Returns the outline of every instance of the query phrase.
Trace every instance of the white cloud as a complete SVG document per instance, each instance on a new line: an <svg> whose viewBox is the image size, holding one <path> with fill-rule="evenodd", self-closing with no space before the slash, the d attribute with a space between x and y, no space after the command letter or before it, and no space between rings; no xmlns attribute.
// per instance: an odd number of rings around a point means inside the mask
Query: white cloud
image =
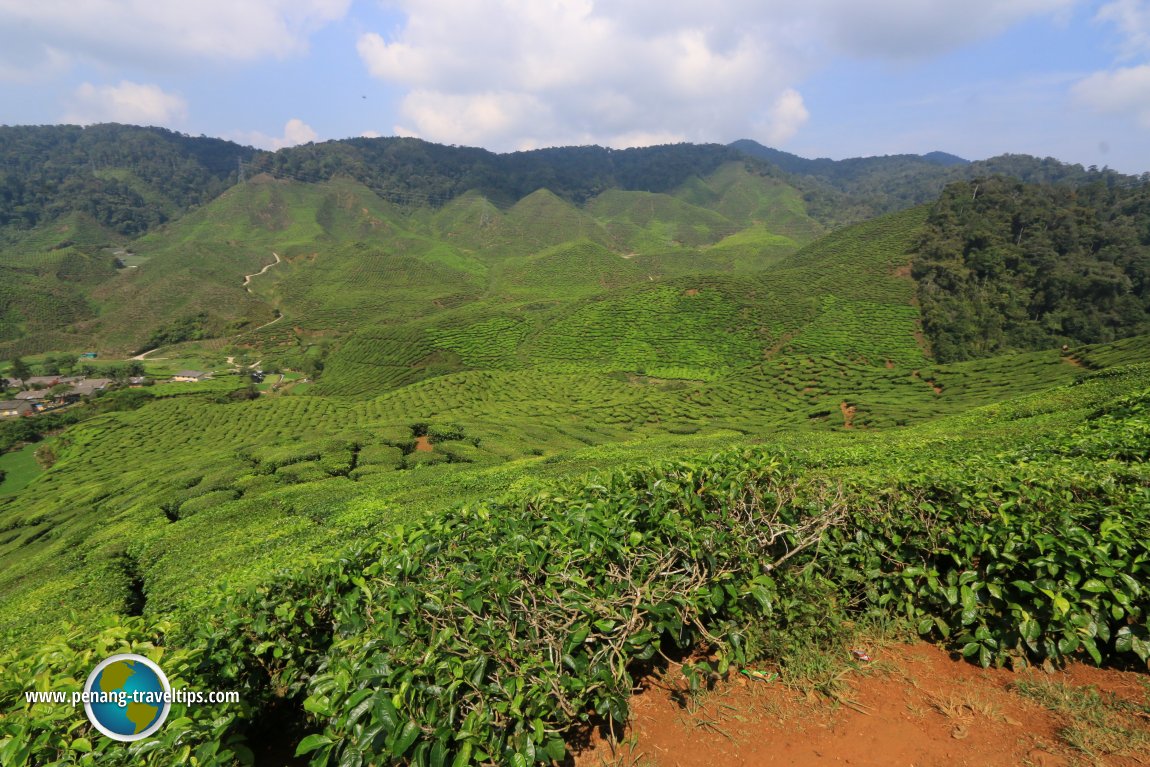
<svg viewBox="0 0 1150 767"><path fill-rule="evenodd" d="M1079 0L914 0L811 0L817 26L825 31L835 49L859 57L893 61L929 58L999 34L1014 24L1030 16L1061 14L1071 9Z"/></svg>
<svg viewBox="0 0 1150 767"><path fill-rule="evenodd" d="M389 41L374 33L363 34L357 48L366 67L374 76L411 89L400 103L401 120L395 131L444 142L475 144L504 149L572 143L600 143L614 146L676 140L709 140L739 137L730 126L747 123L747 115L762 119L800 66L754 22L720 36L711 30L707 9L681 7L681 19L635 2L623 9L601 8L589 0L484 0L399 0L409 19L398 37Z"/></svg>
<svg viewBox="0 0 1150 767"><path fill-rule="evenodd" d="M1095 72L1077 83L1070 90L1074 100L1096 112L1130 118L1140 127L1150 129L1150 62ZM1150 59L1150 3L1146 0L1112 0L1101 7L1094 18L1096 22L1114 24L1121 38L1120 59Z"/></svg>
<svg viewBox="0 0 1150 767"><path fill-rule="evenodd" d="M1132 116L1145 128L1150 128L1150 64L1123 68L1110 71L1097 72L1073 86L1072 93L1075 99L1099 112Z"/></svg>
<svg viewBox="0 0 1150 767"><path fill-rule="evenodd" d="M788 88L782 92L769 112L769 120L764 133L769 143L774 144L784 143L795 135L809 117L809 113L806 108L801 94L794 90Z"/></svg>
<svg viewBox="0 0 1150 767"><path fill-rule="evenodd" d="M145 64L153 67L158 63L194 59L237 61L286 56L306 50L307 36L326 23L344 17L351 0L197 0L193 2L161 2L151 0L0 0L0 71L6 68L38 69L46 59L45 50L67 51L72 57L107 64ZM28 56L27 40L38 41L32 57Z"/></svg>
<svg viewBox="0 0 1150 767"><path fill-rule="evenodd" d="M310 126L299 118L291 118L285 123L283 135L279 137L272 136L258 131L234 134L234 140L264 149L275 150L299 145L315 141L319 138L317 132Z"/></svg>
<svg viewBox="0 0 1150 767"><path fill-rule="evenodd" d="M1143 0L1114 0L1101 7L1096 16L1096 21L1114 23L1123 37L1123 54L1127 59L1142 55L1150 55L1150 3Z"/></svg>
<svg viewBox="0 0 1150 767"><path fill-rule="evenodd" d="M613 146L669 140L711 141L750 137L778 144L797 134L809 116L797 86L836 54L893 61L929 57L1000 32L1026 16L1064 12L1077 0L877 0L863 4L855 0L715 0L709 3L663 0L389 0L388 5L406 14L406 23L388 36L371 31L361 36L356 47L368 73L406 90L395 132L442 142L476 144L498 149L577 143L599 143Z"/></svg>
<svg viewBox="0 0 1150 767"><path fill-rule="evenodd" d="M84 82L73 94L71 109L64 119L67 123L88 124L103 122L115 122L150 125L169 126L183 119L187 113L187 105L184 99L177 95L166 93L159 86L122 81L117 85L98 86Z"/></svg>

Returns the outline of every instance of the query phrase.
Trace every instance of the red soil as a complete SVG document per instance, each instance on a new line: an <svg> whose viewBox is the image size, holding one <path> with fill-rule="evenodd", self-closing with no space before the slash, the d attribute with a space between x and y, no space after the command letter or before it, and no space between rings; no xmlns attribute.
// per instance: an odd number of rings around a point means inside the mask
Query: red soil
<svg viewBox="0 0 1150 767"><path fill-rule="evenodd" d="M867 650L872 660L859 662L844 678L846 689L835 702L811 692L808 697L775 681L758 681L735 673L685 707L673 697L670 685L686 686L677 667L636 695L631 702L632 720L613 751L606 739L597 736L574 760L575 767L591 767L606 764L669 767L737 767L741 765L789 765L801 767L841 764L880 767L913 765L920 767L975 765L991 767L1025 765L1052 767L1075 764L1135 765L1149 763L1150 753L1124 757L1100 755L1089 759L1059 740L1059 731L1068 724L1057 714L1018 694L1011 686L1026 676L1081 687L1093 687L1145 705L1149 695L1145 674L1096 669L1077 665L1051 675L1034 669L1021 672L981 668L952 658L933 645L917 644Z"/></svg>
<svg viewBox="0 0 1150 767"><path fill-rule="evenodd" d="M434 449L428 436L424 435L415 438L414 450L418 452L432 452Z"/></svg>
<svg viewBox="0 0 1150 767"><path fill-rule="evenodd" d="M853 421L858 408L844 401L839 404L843 419L843 429L853 429Z"/></svg>

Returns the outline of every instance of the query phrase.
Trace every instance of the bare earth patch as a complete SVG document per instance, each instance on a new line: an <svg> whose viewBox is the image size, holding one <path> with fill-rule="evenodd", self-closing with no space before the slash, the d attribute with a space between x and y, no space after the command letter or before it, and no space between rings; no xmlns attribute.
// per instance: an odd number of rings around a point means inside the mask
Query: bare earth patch
<svg viewBox="0 0 1150 767"><path fill-rule="evenodd" d="M843 429L853 429L853 421L857 412L857 407L845 401L840 403L840 409L843 419Z"/></svg>
<svg viewBox="0 0 1150 767"><path fill-rule="evenodd" d="M414 450L418 452L433 452L434 448L427 435L415 437Z"/></svg>
<svg viewBox="0 0 1150 767"><path fill-rule="evenodd" d="M860 660L843 677L836 700L783 685L770 672L751 676L731 674L712 689L693 696L682 691L681 670L675 666L632 698L630 727L613 745L600 735L574 759L575 766L628 765L655 767L706 767L750 765L792 765L798 767L837 764L880 767L991 766L1136 765L1150 763L1150 749L1137 733L1140 726L1150 738L1150 685L1146 674L1097 669L1076 665L1051 674L1034 668L1019 673L998 669L984 669L953 658L934 645L913 644L866 651L870 660ZM1021 691L1029 684L1051 685L1079 696L1100 694L1130 708L1129 729L1112 750L1101 749L1089 754L1072 745L1066 734L1076 723Z"/></svg>

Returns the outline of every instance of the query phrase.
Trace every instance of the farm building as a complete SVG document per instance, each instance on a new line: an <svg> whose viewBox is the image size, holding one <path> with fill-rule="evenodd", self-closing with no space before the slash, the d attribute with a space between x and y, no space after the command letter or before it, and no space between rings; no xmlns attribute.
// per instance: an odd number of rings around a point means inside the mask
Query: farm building
<svg viewBox="0 0 1150 767"><path fill-rule="evenodd" d="M190 370L185 370L177 373L173 376L172 380L176 382L197 382L205 380L211 376L209 372Z"/></svg>

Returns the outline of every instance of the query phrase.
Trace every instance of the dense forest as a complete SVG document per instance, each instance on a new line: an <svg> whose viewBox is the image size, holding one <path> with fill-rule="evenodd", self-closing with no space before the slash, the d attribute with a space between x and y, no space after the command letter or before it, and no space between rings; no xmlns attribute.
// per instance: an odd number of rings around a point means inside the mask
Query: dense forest
<svg viewBox="0 0 1150 767"><path fill-rule="evenodd" d="M0 126L0 232L10 237L72 212L84 213L109 230L128 236L136 236L213 198L236 181L240 160L250 160L256 151L225 140L202 137L196 138L158 128L106 124L82 128L78 126Z"/></svg>
<svg viewBox="0 0 1150 767"><path fill-rule="evenodd" d="M607 189L669 192L695 176L706 176L728 161L750 161L763 175L778 174L778 170L726 146L684 144L620 150L592 146L556 148L500 154L482 149L439 145L412 138L387 138L379 139L353 139L302 146L258 156L252 168L304 181L323 181L337 175L351 176L386 198L441 204L472 189L501 204L510 204L542 188L579 205Z"/></svg>
<svg viewBox="0 0 1150 767"><path fill-rule="evenodd" d="M924 328L937 360L952 361L991 355L1007 350L1040 349L1063 343L1096 343L1150 331L1150 183L1121 186L1101 182L1077 187L1066 185L1029 185L1013 179L994 177L949 185L934 206L917 246L912 273L917 282Z"/></svg>
<svg viewBox="0 0 1150 767"><path fill-rule="evenodd" d="M817 202L821 196L838 193L840 206L845 202L855 210L850 220L868 218L936 200L946 185L957 181L998 175L1007 176L1026 183L1080 185L1100 182L1121 185L1150 180L1146 174L1140 179L1110 170L1065 163L1053 158L1039 158L1027 155L1007 154L972 162L944 152L932 152L925 155L906 154L832 160L827 158L809 159L761 145L751 140L740 140L729 145L750 156L766 161L788 174L791 182L808 189L807 202Z"/></svg>

